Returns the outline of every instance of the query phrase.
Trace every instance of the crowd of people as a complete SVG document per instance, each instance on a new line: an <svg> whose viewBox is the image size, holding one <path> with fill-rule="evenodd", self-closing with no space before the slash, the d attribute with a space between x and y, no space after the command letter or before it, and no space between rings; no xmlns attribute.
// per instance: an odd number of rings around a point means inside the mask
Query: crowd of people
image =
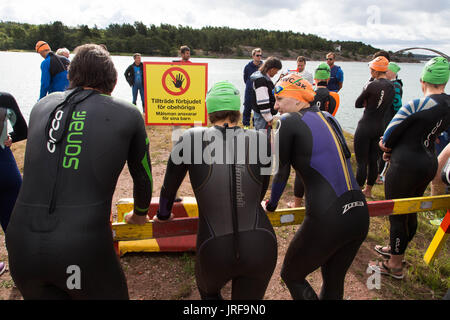
<svg viewBox="0 0 450 320"><path fill-rule="evenodd" d="M338 92L343 88L344 71L335 64L336 55L330 52L312 74L306 71L306 57L297 58L297 69L284 71L274 84L272 78L283 68L280 59L271 56L262 62L262 50L258 48L252 51L252 59L244 68L245 94L242 129L240 93L232 83L220 80L210 88L206 96L206 107L211 127L188 128L174 145L168 161L154 224L174 219L171 212L179 188L188 171L199 209L195 275L201 299L222 299L221 290L228 281L232 280L232 299L262 299L275 269L277 258L277 239L266 213L275 211L286 186L292 166L296 174L292 207L306 206L305 219L295 234L284 257L281 276L293 299L343 299L345 275L368 233L369 217L367 202L377 178L384 177L386 199L421 196L447 159L438 160L433 141L450 125L450 97L443 92L449 79L449 62L441 57L433 58L426 64L420 77L424 97L402 105L402 82L398 78L400 67L391 60L386 52L376 53L368 66L372 77L355 102L355 108L365 108L355 133L354 146L357 167L355 176L350 161L352 156L339 123L334 116L339 106ZM153 191L153 180L148 138L141 111L135 106L139 91L144 109L142 60L140 54L133 55L134 61L124 73L132 89L132 105L110 96L117 82L117 71L105 46L88 44L77 47L72 61L68 61L67 49L55 55L45 41L38 41L35 49L43 58L41 96L31 113L28 127L12 94L0 93L1 226L5 232L11 276L24 299L129 299L127 283L118 258L114 251L110 222L111 201L119 175L127 162L133 181L134 210L124 218L127 223L143 225L149 221L148 211ZM377 264L369 263L369 268L397 279L403 279L404 253L417 228L417 218L415 214L390 216L390 244L377 245L374 249L388 259ZM11 143L27 139L22 179L10 149ZM317 294L306 279L309 274L320 267L323 279L321 291ZM272 164L253 154L278 156L278 169L273 177L269 174ZM68 273L74 266L82 271L80 281L72 286L68 285ZM184 45L180 50L181 62L189 63L190 49ZM6 120L11 122L13 131L8 133ZM221 146L226 153L210 152ZM5 263L0 262L0 275L6 268ZM270 199L264 199L269 186L271 190ZM253 149L251 141L258 141Z"/></svg>

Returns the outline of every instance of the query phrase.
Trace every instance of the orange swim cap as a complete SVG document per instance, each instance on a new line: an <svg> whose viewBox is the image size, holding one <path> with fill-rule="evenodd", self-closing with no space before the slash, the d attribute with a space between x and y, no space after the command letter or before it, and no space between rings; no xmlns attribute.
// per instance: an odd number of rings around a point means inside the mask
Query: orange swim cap
<svg viewBox="0 0 450 320"><path fill-rule="evenodd" d="M35 48L36 52L40 53L41 52L46 50L50 51L51 50L49 44L44 41L38 41L36 44Z"/></svg>
<svg viewBox="0 0 450 320"><path fill-rule="evenodd" d="M312 102L315 96L315 92L311 84L307 80L303 78L299 75L295 73L290 73L278 81L274 89L274 95L284 97L290 97L300 101L307 102Z"/></svg>
<svg viewBox="0 0 450 320"><path fill-rule="evenodd" d="M369 67L374 70L377 71L383 72L387 72L388 70L389 61L385 57L381 56L377 57L369 63Z"/></svg>

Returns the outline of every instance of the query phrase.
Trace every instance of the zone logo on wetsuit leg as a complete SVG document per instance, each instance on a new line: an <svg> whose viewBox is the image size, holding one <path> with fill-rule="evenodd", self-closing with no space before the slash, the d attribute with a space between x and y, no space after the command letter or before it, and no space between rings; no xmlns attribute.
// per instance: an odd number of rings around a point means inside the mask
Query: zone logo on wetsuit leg
<svg viewBox="0 0 450 320"><path fill-rule="evenodd" d="M344 214L350 210L355 207L362 207L364 206L364 202L362 201L358 201L351 203L347 204L342 208L345 210L343 210L342 214Z"/></svg>

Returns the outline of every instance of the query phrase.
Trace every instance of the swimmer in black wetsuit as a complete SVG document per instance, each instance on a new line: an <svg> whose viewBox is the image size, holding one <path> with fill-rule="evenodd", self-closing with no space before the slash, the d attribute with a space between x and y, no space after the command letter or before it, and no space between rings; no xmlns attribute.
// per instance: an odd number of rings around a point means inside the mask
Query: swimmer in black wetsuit
<svg viewBox="0 0 450 320"><path fill-rule="evenodd" d="M22 183L22 178L13 154L10 148L13 143L26 139L27 135L27 124L23 117L15 99L11 94L4 92L0 92L0 223L2 228L5 233ZM6 266L4 262L0 262L0 275L6 270ZM8 133L8 121L11 123L13 131Z"/></svg>
<svg viewBox="0 0 450 320"><path fill-rule="evenodd" d="M445 87L450 74L448 61L440 56L430 60L424 67L421 80L424 98L414 100L402 107L394 117L387 128L379 145L385 153L384 159L389 160L390 164L386 174L385 183L385 198L390 199L416 197L421 197L428 185L435 176L438 166L437 157L434 150L434 142L437 136L450 125L450 96L444 93ZM387 262L383 262L378 265L368 264L375 270L398 279L403 279L402 263L407 245L414 237L417 227L417 213L394 215L389 216L390 226L390 246L376 246L374 250L390 258Z"/></svg>
<svg viewBox="0 0 450 320"><path fill-rule="evenodd" d="M275 142L279 143L280 169L292 165L302 178L305 187L306 205L305 219L296 233L286 253L281 275L294 299L317 299L317 295L306 280L306 276L321 266L323 284L319 299L343 299L345 275L368 232L369 216L366 201L353 175L350 160L351 156L339 125L333 116L319 110L316 105L310 106L314 98L312 87L304 80L293 74L289 74L275 85L276 102L275 107L282 115L278 123ZM271 199L266 203L266 211L274 211L286 185L288 177L283 174L285 170L279 170L272 183Z"/></svg>
<svg viewBox="0 0 450 320"><path fill-rule="evenodd" d="M336 105L336 100L330 96L330 92L327 87L328 82L330 78L331 73L330 68L327 63L322 63L317 67L315 71L314 78L316 85L314 100L312 103L314 105L322 111L325 111L331 114L335 111ZM303 205L304 187L300 175L296 173L294 184L294 202L289 202L287 207L300 207Z"/></svg>
<svg viewBox="0 0 450 320"><path fill-rule="evenodd" d="M76 54L71 64L69 78L72 90L55 93L43 98L34 106L31 114L25 158L23 183L6 233L6 241L12 278L25 299L128 299L127 282L114 249L110 223L111 203L117 180L126 161L134 181L134 214L128 216L128 222L145 224L152 191L151 167L148 151L149 145L141 113L132 105L109 96L116 84L117 74L109 53L99 46L91 44L79 47L75 50Z"/></svg>
<svg viewBox="0 0 450 320"><path fill-rule="evenodd" d="M362 189L366 183L363 193L367 197L372 197L371 190L378 176L378 160L380 153L378 142L383 133L384 127L383 119L385 110L392 105L395 92L391 81L386 79L386 73L388 69L388 60L384 57L380 56L371 61L369 65L371 73L375 80L369 83L355 102L355 108L365 108L364 113L358 124L354 137L354 148L357 164L356 180Z"/></svg>
<svg viewBox="0 0 450 320"><path fill-rule="evenodd" d="M4 92L0 92L0 224L5 233L9 222L10 216L22 183L22 178L10 147L14 143L26 139L27 135L27 124L23 117L15 99L11 94ZM9 134L7 123L8 119L12 125L13 131Z"/></svg>
<svg viewBox="0 0 450 320"><path fill-rule="evenodd" d="M199 222L197 238L197 250L195 270L197 285L202 299L222 299L220 291L228 281L232 279L232 299L245 299L249 300L262 299L275 267L277 258L277 242L273 228L260 204L268 187L271 172L270 163L270 143L264 130L244 130L237 126L240 115L240 103L239 92L230 82L217 82L209 92L206 99L207 110L213 127L207 128L193 128L186 131L174 148L169 159L160 197L159 211L153 220L165 220L169 219L176 192L188 171L199 209ZM258 157L263 154L268 157L265 165Z"/></svg>

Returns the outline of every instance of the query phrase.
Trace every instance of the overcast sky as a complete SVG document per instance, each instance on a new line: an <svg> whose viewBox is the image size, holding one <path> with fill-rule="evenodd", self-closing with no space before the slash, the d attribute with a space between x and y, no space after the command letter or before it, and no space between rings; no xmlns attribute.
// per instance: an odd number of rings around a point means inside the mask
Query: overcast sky
<svg viewBox="0 0 450 320"><path fill-rule="evenodd" d="M404 48L416 46L433 48L450 55L450 0L427 1L423 0L371 1L346 0L342 1L298 0L261 0L257 1L233 0L200 0L196 1L148 0L143 1L105 0L101 1L95 0L0 0L0 20L37 24L61 21L66 25L73 26L84 24L103 28L112 23L132 23L139 20L147 25L164 23L199 28L206 26L225 26L242 29L247 28L261 28L271 30L286 30L315 34L330 40L344 40L361 41L376 47L394 51Z"/></svg>

